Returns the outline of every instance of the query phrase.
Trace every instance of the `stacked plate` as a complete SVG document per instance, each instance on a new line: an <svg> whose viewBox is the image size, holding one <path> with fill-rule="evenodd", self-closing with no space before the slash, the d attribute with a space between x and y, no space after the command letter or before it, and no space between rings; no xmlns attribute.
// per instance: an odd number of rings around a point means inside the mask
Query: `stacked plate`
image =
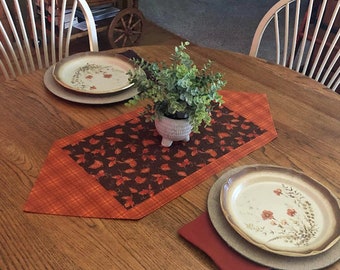
<svg viewBox="0 0 340 270"><path fill-rule="evenodd" d="M86 52L72 55L63 59L59 62L48 69L45 74L44 78L44 82L47 89L57 96L64 99L74 102L89 104L105 104L123 101L128 99L137 94L137 89L129 81L128 71L133 71L134 69L128 58L120 55L108 55L98 52Z"/></svg>
<svg viewBox="0 0 340 270"><path fill-rule="evenodd" d="M225 241L238 252L252 260L264 265L280 269L317 269L325 267L340 259L340 212L339 201L331 191L315 180L302 173L292 169L266 165L253 165L234 169L228 172L218 179L211 189L208 198L208 208L211 221L216 230Z"/></svg>

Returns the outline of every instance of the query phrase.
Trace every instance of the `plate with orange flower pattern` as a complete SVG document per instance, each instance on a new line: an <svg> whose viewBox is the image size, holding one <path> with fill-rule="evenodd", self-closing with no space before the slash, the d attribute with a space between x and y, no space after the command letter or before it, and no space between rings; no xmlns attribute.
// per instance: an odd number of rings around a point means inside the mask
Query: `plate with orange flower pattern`
<svg viewBox="0 0 340 270"><path fill-rule="evenodd" d="M222 186L220 197L220 202L223 214L233 229L247 241L265 250L282 255L296 257L310 256L324 252L333 246L340 239L340 209L338 201L331 191L320 183L301 172L287 168L264 165L246 167L229 178Z"/></svg>
<svg viewBox="0 0 340 270"><path fill-rule="evenodd" d="M134 72L134 66L130 63L128 58L120 55L110 55L99 52L84 52L72 55L63 59L56 64L53 71L53 77L59 84L68 89L87 94L106 94L113 93L127 89L133 85L129 80L128 71Z"/></svg>

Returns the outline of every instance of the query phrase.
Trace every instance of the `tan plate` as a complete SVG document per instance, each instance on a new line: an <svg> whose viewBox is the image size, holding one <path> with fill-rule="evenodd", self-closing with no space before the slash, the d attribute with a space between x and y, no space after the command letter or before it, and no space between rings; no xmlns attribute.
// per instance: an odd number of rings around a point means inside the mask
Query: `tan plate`
<svg viewBox="0 0 340 270"><path fill-rule="evenodd" d="M340 241L338 241L329 249L319 254L312 256L297 257L280 255L260 248L246 240L236 232L226 219L222 211L220 203L220 195L222 187L230 177L244 169L258 166L258 164L250 165L233 168L225 172L212 186L209 192L207 202L207 206L210 219L214 228L222 240L226 241L226 246L230 247L247 258L262 265L275 269L303 270L318 269L324 268L331 265L340 260Z"/></svg>
<svg viewBox="0 0 340 270"><path fill-rule="evenodd" d="M64 87L79 92L89 94L108 94L124 90L132 86L126 73L130 70L134 70L133 66L126 57L119 55L108 55L98 52L85 52L72 55L63 59L54 66L53 75L56 81Z"/></svg>
<svg viewBox="0 0 340 270"><path fill-rule="evenodd" d="M124 101L135 96L138 92L137 88L133 86L123 91L120 91L112 94L94 95L80 93L75 91L71 91L65 88L55 81L52 74L53 66L52 66L46 70L44 77L44 83L46 87L50 92L59 97L66 100L78 103L85 104L109 104Z"/></svg>
<svg viewBox="0 0 340 270"><path fill-rule="evenodd" d="M244 238L251 243L265 250L282 255L298 257L315 255L325 251L334 245L340 239L340 209L336 197L323 185L302 173L291 169L273 166L261 165L246 168L231 176L222 187L220 197L221 208L226 218L232 227Z"/></svg>

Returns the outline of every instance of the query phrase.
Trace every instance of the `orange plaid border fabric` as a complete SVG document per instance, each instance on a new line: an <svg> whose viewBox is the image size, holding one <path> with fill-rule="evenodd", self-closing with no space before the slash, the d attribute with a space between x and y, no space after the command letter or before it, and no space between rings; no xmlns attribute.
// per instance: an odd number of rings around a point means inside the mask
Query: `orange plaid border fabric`
<svg viewBox="0 0 340 270"><path fill-rule="evenodd" d="M240 124L244 130L238 131L237 135L229 145L224 145L225 139L220 137L218 143L203 151L204 147L197 150L193 154L193 148L186 143L179 143L166 150L161 150L160 137L149 127L145 128L150 134L140 135L148 141L138 139L138 134L142 125L138 122L140 109L85 130L59 140L54 143L42 168L35 184L24 206L24 211L29 212L60 215L103 218L132 219L139 219L149 214L192 188L214 174L224 169L234 162L243 157L274 139L277 135L271 116L267 100L264 94L225 91L221 91L225 101L224 105L228 115L230 123L222 123L225 127L233 129L233 122L239 122L240 116L243 120ZM166 151L169 157L179 155L186 157L177 163L181 170L177 173L170 169L177 164L160 164L152 163L164 158ZM187 164L195 164L194 159L207 159L198 152L204 152L210 154L209 162L196 161L196 169L184 169ZM204 131L199 134L194 134L190 142L209 140ZM98 146L101 138L109 142L111 147ZM130 125L135 134L127 134L123 129ZM137 170L138 164L150 162L150 166L143 166ZM220 154L216 153L217 148L225 149L225 153ZM226 132L218 132L219 137L229 136ZM208 126L206 132L217 133ZM154 171L162 167L164 173ZM124 150L124 159L118 159ZM129 142L135 138L134 144ZM148 149L150 143L154 147ZM142 178L143 172L147 176ZM158 139L159 143L154 145Z"/></svg>

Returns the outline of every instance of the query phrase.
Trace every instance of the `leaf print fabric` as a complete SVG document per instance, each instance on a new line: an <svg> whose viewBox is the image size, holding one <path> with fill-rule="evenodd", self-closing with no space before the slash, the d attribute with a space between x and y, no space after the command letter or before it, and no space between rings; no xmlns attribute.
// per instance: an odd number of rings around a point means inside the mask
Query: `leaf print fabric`
<svg viewBox="0 0 340 270"><path fill-rule="evenodd" d="M26 202L23 208L25 212L70 216L137 220L144 217L185 193L209 178L226 169L235 162L263 146L278 136L271 116L268 101L265 94L221 90L225 102L222 108L214 113L214 124L202 130L201 134L195 134L188 143L174 143L170 149L163 149L160 144L161 138L156 132L152 123L145 123L144 118L139 117L143 107L121 115L57 140L52 145Z"/></svg>
<svg viewBox="0 0 340 270"><path fill-rule="evenodd" d="M211 125L206 128L202 127L199 134L194 134L189 142L175 142L169 149L160 145L161 138L155 129L153 123L146 122L144 116L139 116L81 140L76 143L68 145L63 148L71 158L89 174L93 176L105 189L111 192L113 197L126 209L130 209L168 188L205 166L264 133L266 131L237 113L223 106L212 112L213 118Z"/></svg>

